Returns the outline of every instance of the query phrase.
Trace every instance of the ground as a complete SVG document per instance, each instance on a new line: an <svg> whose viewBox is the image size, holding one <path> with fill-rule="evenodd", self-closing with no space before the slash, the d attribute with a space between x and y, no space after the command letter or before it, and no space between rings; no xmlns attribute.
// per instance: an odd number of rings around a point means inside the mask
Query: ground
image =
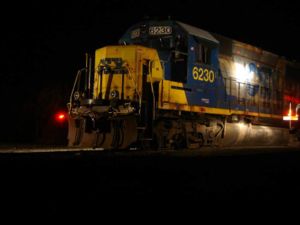
<svg viewBox="0 0 300 225"><path fill-rule="evenodd" d="M51 218L62 215L71 217L96 213L100 215L107 212L146 210L150 210L187 209L198 210L202 207L215 209L220 206L225 207L233 203L237 207L244 207L250 203L255 203L255 208L260 207L264 204L274 204L279 207L297 204L300 198L300 184L298 180L300 173L300 151L295 148L279 148L257 149L224 149L219 152L214 150L179 152L168 151L164 152L115 152L91 151L71 153L62 152L58 153L0 153L0 167L2 202L8 212L25 212L29 218L41 215ZM284 201L284 206L278 203Z"/></svg>

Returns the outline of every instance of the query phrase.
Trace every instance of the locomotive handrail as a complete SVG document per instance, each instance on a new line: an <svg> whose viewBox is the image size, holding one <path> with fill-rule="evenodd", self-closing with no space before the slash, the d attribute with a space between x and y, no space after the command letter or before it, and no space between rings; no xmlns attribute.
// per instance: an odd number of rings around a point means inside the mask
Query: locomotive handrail
<svg viewBox="0 0 300 225"><path fill-rule="evenodd" d="M140 115L141 108L142 98L139 92L137 87L137 83L134 77L131 73L130 69L127 63L126 62L125 66L128 72L129 77L133 80L135 92L137 93L139 100L139 113Z"/></svg>
<svg viewBox="0 0 300 225"><path fill-rule="evenodd" d="M181 51L177 50L172 50L171 53L177 53L188 56L188 53L186 52Z"/></svg>
<svg viewBox="0 0 300 225"><path fill-rule="evenodd" d="M70 97L69 102L70 105L69 110L69 115L72 109L72 105L73 101L72 102L74 92L75 90L75 88L78 82L79 77L81 76L81 72L86 69L85 68L78 70L73 86Z"/></svg>
<svg viewBox="0 0 300 225"><path fill-rule="evenodd" d="M163 73L164 76L165 73L165 63L167 63L167 61L163 60L158 60L160 61Z"/></svg>
<svg viewBox="0 0 300 225"><path fill-rule="evenodd" d="M150 69L149 74L151 90L153 99L152 105L153 104L152 108L153 118L152 118L154 121L155 117L155 103L156 101L154 91L153 85L152 74L152 65L153 61L149 61L149 64L148 68Z"/></svg>

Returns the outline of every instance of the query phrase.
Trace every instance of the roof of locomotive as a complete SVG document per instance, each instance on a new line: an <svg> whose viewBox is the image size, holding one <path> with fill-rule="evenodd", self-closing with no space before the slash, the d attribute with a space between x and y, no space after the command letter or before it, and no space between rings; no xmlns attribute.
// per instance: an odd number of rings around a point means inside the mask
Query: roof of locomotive
<svg viewBox="0 0 300 225"><path fill-rule="evenodd" d="M266 63L274 64L275 62L279 57L279 56L271 52L265 50L261 48L223 36L221 35L206 31L196 27L177 21L175 22L180 25L189 35L191 35L204 39L208 40L215 43L219 44L220 53L224 55L232 56L233 55L239 55L254 59L254 60L261 59L262 62L267 61Z"/></svg>
<svg viewBox="0 0 300 225"><path fill-rule="evenodd" d="M179 21L176 21L176 23L180 25L188 34L204 39L211 41L215 43L219 44L219 41L212 35L208 32L199 28L183 23Z"/></svg>
<svg viewBox="0 0 300 225"><path fill-rule="evenodd" d="M229 50L227 49L234 46L232 45L240 45L247 46L248 49L252 49L256 51L264 51L275 56L275 55L277 55L272 53L251 45L229 38L225 37L221 35L210 32L199 28L182 22L181 21L171 20L145 20L147 21L142 21L131 26L122 37L119 42L121 43L125 40L127 41L131 39L132 41L131 32L142 27L149 26L149 27L154 26L158 27L161 26L172 26L178 33L178 28L179 28L187 34L190 35L206 40L207 40L216 44L219 44L220 46L221 53L229 53L225 49Z"/></svg>
<svg viewBox="0 0 300 225"><path fill-rule="evenodd" d="M180 32L179 30L181 30L181 32L184 32L188 35L191 35L202 39L207 40L216 44L219 44L219 42L212 34L207 31L201 29L184 23L179 21L171 20L156 20L158 21L152 20L146 20L148 21L144 21L137 23L130 27L122 37L119 42L119 43L123 43L125 40L125 42L130 40L135 38L139 36L135 36L133 38L131 32L133 32L138 29L142 29L146 27L146 26L153 27L164 27L168 26L172 27L172 31L173 33L173 29L177 31L175 32ZM149 32L148 36L151 36L150 32Z"/></svg>
<svg viewBox="0 0 300 225"><path fill-rule="evenodd" d="M284 59L284 57L278 55L271 52L258 47L223 36L222 35L203 30L197 27L189 25L180 21L172 20L146 20L135 24L129 28L119 41L119 43L134 43L134 38L132 38L132 32L142 27L149 26L149 27L154 26L171 26L178 30L175 32L179 32L178 29L179 28L188 35L191 35L202 39L207 40L219 46L219 50L220 54L230 56L237 55L263 63L274 66L279 58ZM288 63L300 65L297 63L288 61L290 62Z"/></svg>
<svg viewBox="0 0 300 225"><path fill-rule="evenodd" d="M250 44L245 43L231 38L226 37L222 35L206 31L196 27L183 23L179 21L174 21L178 24L189 34L200 38L205 39L218 44L220 54L231 57L235 55L242 57L261 63L271 66L275 67L279 59L284 60L287 66L287 70L286 75L289 76L293 75L294 78L300 76L300 63L298 62L285 59L285 57L279 55L255 46Z"/></svg>

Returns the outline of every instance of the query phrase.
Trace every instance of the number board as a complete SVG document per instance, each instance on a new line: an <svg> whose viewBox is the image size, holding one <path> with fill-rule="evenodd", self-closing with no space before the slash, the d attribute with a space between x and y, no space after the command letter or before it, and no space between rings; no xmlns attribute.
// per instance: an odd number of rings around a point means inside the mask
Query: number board
<svg viewBox="0 0 300 225"><path fill-rule="evenodd" d="M216 78L216 76L215 71L210 69L196 66L194 66L192 72L193 79L199 81L203 82L214 83Z"/></svg>
<svg viewBox="0 0 300 225"><path fill-rule="evenodd" d="M149 27L149 34L152 35L167 35L172 34L172 27L170 26L153 26Z"/></svg>

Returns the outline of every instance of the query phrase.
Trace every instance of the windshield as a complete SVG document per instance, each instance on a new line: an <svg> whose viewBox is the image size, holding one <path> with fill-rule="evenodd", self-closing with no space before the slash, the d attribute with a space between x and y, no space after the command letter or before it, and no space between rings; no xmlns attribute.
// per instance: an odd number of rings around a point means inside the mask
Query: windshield
<svg viewBox="0 0 300 225"><path fill-rule="evenodd" d="M148 40L149 46L150 47L161 50L169 50L173 48L173 40L172 36L165 36L163 37L159 37L153 38Z"/></svg>
<svg viewBox="0 0 300 225"><path fill-rule="evenodd" d="M174 43L173 38L170 34L170 36L164 36L148 37L144 37L134 38L136 39L132 40L132 44L135 44L144 46L154 48L158 50L172 50L170 49L174 48Z"/></svg>

